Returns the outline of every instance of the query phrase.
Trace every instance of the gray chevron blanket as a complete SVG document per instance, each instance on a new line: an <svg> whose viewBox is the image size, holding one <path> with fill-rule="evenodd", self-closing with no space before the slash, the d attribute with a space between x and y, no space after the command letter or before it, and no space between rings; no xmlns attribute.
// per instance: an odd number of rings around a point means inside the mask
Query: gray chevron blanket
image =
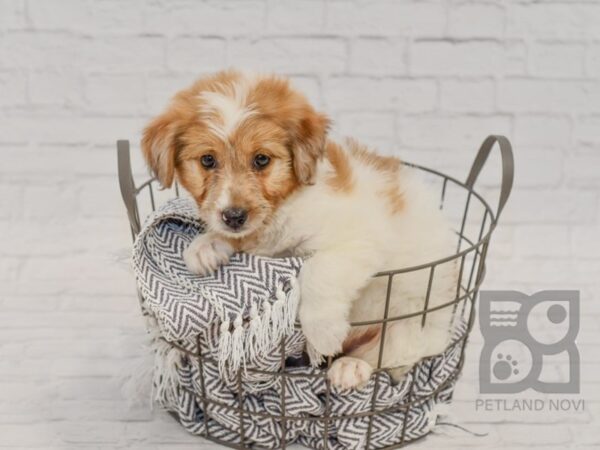
<svg viewBox="0 0 600 450"><path fill-rule="evenodd" d="M459 366L464 324L455 331L453 344L443 354L423 360L397 385L386 372L377 373L360 391L326 393L326 380L321 369L300 364L305 344L304 335L294 326L299 298L296 278L302 266L301 258L269 258L240 253L210 276L200 277L189 273L183 261L182 252L203 228L193 203L186 199L176 199L166 203L148 218L134 245L133 263L143 312L146 317L155 355L154 380L154 400L177 415L181 423L188 431L240 444L243 429L244 442L267 448L278 448L284 439L288 443L295 441L315 449L363 449L369 428L372 445L379 448L418 438L431 430L442 405L450 401L456 372ZM319 419L327 413L332 418L327 423ZM407 402L417 400L411 408L406 407ZM250 413L240 414L240 407ZM427 400L418 400L433 393ZM289 418L283 422L279 415ZM202 362L195 355L202 354ZM286 377L278 376L284 370Z"/></svg>

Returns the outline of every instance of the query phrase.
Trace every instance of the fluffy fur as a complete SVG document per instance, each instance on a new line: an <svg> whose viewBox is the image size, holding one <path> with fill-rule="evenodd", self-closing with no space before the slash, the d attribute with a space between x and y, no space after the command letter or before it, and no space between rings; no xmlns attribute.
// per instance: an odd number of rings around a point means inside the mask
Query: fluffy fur
<svg viewBox="0 0 600 450"><path fill-rule="evenodd" d="M197 273L206 274L225 262L235 250L272 256L295 254L307 258L300 274L301 298L299 318L309 345L319 355L344 355L333 362L328 375L338 388L353 388L365 382L378 364L382 333L380 325L349 326L350 322L383 319L388 277L371 278L380 271L419 265L452 254L455 238L432 196L411 171L394 158L378 156L353 140L340 144L327 139L328 119L317 111L283 79L273 76L251 77L229 70L204 79L176 95L169 108L146 128L141 146L147 161L162 183L168 187L176 177L196 201L209 230L193 242L184 255L188 268ZM446 345L451 317L450 308L428 313L424 327L421 314L409 319L387 322L381 367L393 368L394 377L399 377L422 357L440 352ZM388 316L393 317L423 310L430 272L426 269L394 275ZM453 262L436 266L429 297L429 308L451 301L456 294L456 268ZM247 219L240 229L233 229L224 222L224 211L229 208L240 208L247 212ZM212 155L216 167L208 168L201 163L203 155ZM270 162L264 167L256 167L257 155L267 156Z"/></svg>

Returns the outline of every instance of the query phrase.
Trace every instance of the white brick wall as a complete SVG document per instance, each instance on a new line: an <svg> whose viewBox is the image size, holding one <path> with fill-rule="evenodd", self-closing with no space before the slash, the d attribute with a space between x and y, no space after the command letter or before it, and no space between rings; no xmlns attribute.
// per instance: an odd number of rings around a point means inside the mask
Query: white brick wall
<svg viewBox="0 0 600 450"><path fill-rule="evenodd" d="M397 1L285 0L183 1L0 0L0 365L0 448L210 448L198 439L188 436L164 414L128 405L115 378L138 352L142 332L131 273L127 269L129 234L117 187L114 141L122 137L137 142L144 122L161 109L170 95L199 75L229 66L276 71L291 76L312 101L335 118L336 134L352 134L381 150L464 177L478 144L488 133L504 133L514 141L517 167L515 188L490 254L486 287L524 289L581 288L583 322L579 337L587 412L583 416L551 417L537 414L518 426L510 417L474 413L478 336L474 336L464 379L457 391L456 413L458 421L479 431L489 429L489 437L430 438L416 448L506 447L510 448L600 446L600 386L598 378L600 334L600 195L600 3L587 0L546 1L458 0ZM492 167L482 182L492 186L498 167Z"/></svg>

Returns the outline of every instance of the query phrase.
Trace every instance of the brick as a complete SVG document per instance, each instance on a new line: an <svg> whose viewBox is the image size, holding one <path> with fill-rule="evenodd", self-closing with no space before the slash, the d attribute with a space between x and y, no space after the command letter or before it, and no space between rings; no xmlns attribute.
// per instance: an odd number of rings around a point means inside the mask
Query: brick
<svg viewBox="0 0 600 450"><path fill-rule="evenodd" d="M169 35L177 34L208 35L223 35L236 36L260 33L264 28L266 12L265 3L261 1L236 0L225 2L212 1L208 2L190 2L183 0L155 2L144 8L145 18L145 31Z"/></svg>
<svg viewBox="0 0 600 450"><path fill-rule="evenodd" d="M566 117L536 116L517 116L515 120L515 127L514 142L515 146L543 148L566 148L570 143L570 133L571 129L570 120Z"/></svg>
<svg viewBox="0 0 600 450"><path fill-rule="evenodd" d="M350 71L357 74L380 75L400 75L407 73L406 56L407 49L406 42L387 39L360 39L352 43L350 54Z"/></svg>
<svg viewBox="0 0 600 450"><path fill-rule="evenodd" d="M507 27L507 34L513 36L528 36L533 35L538 37L551 38L580 39L599 36L600 30L595 25L600 19L600 5L594 3L580 2L574 3L568 2L560 3L532 3L514 4L510 10Z"/></svg>
<svg viewBox="0 0 600 450"><path fill-rule="evenodd" d="M325 9L325 3L320 1L277 0L268 2L267 23L267 32L290 34L297 34L318 33L324 31Z"/></svg>
<svg viewBox="0 0 600 450"><path fill-rule="evenodd" d="M147 77L146 82L146 96L150 114L157 114L167 107L168 103L177 92L191 85L193 81L200 77L202 68L198 68L198 72L185 74L177 73L157 73Z"/></svg>
<svg viewBox="0 0 600 450"><path fill-rule="evenodd" d="M27 186L24 190L23 198L24 206L24 214L25 218L34 219L46 219L44 220L58 219L62 217L75 215L78 210L77 196L75 192L65 186L39 185L37 186Z"/></svg>
<svg viewBox="0 0 600 450"><path fill-rule="evenodd" d="M368 78L350 77L329 78L325 84L325 99L327 107L332 111L355 110L363 110L367 109L372 111L391 110L406 112L422 112L434 110L437 103L437 87L435 82L427 80L395 79L383 79L373 80Z"/></svg>
<svg viewBox="0 0 600 450"><path fill-rule="evenodd" d="M519 48L501 44L494 41L471 41L453 42L438 40L422 40L413 43L410 54L410 73L417 75L500 75L506 73L511 73L517 70L516 66L521 64L522 57L518 52Z"/></svg>
<svg viewBox="0 0 600 450"><path fill-rule="evenodd" d="M489 253L488 257L492 258L492 260L505 259L510 258L515 252L515 229L503 223L503 226L496 229L494 233L491 246L489 248Z"/></svg>
<svg viewBox="0 0 600 450"><path fill-rule="evenodd" d="M21 31L4 34L0 40L0 68L31 68L35 69L44 68L59 69L72 66L81 60L86 41L84 38L61 33L30 33Z"/></svg>
<svg viewBox="0 0 600 450"><path fill-rule="evenodd" d="M574 139L579 149L587 150L594 152L600 149L600 117L590 116L584 116L575 121L574 128Z"/></svg>
<svg viewBox="0 0 600 450"><path fill-rule="evenodd" d="M536 187L550 187L557 188L561 183L563 179L563 175L564 157L561 149L539 149L516 145L514 158L516 170L515 177L515 189L527 187L527 188Z"/></svg>
<svg viewBox="0 0 600 450"><path fill-rule="evenodd" d="M516 246L517 254L527 257L564 257L569 255L570 251L570 236L569 227L565 225L537 225L520 225L516 230Z"/></svg>
<svg viewBox="0 0 600 450"><path fill-rule="evenodd" d="M70 296L61 296L58 308L62 311L76 311L83 312L88 311L109 312L120 312L130 314L137 316L139 312L139 300L126 296L109 296L103 297L102 302L97 302L95 297L92 294L90 297ZM118 264L125 268L129 263L128 255L124 252L122 260L118 260ZM112 247L115 243L113 240ZM116 249L115 253L120 250Z"/></svg>
<svg viewBox="0 0 600 450"><path fill-rule="evenodd" d="M470 150L476 146L489 134L508 134L510 127L510 121L508 117L500 116L447 116L430 115L426 116L410 117L399 118L399 133L401 141L405 144L417 148L436 148L448 150Z"/></svg>
<svg viewBox="0 0 600 450"><path fill-rule="evenodd" d="M23 280L27 280L27 284L22 286L17 294L39 295L68 294L76 295L88 292L91 284L96 285L95 292L99 295L134 295L135 291L133 280L127 268L117 264L115 255L108 252L97 252L78 255L67 255L49 258L45 257L30 257L24 263L20 273Z"/></svg>
<svg viewBox="0 0 600 450"><path fill-rule="evenodd" d="M91 21L91 15L88 3L75 0L64 0L62 7L57 8L55 4L41 0L28 0L28 14L34 28L44 30L61 30L67 28L77 29L84 24L90 25Z"/></svg>
<svg viewBox="0 0 600 450"><path fill-rule="evenodd" d="M446 22L445 6L441 1L425 2L401 2L387 1L350 3L340 0L327 3L325 30L330 32L344 34L357 34L403 36L419 36L434 37L443 35Z"/></svg>
<svg viewBox="0 0 600 450"><path fill-rule="evenodd" d="M30 311L9 311L4 313L0 319L0 323L3 328L52 328L60 324L71 329L76 328L112 328L116 329L121 328L126 328L135 318L130 315L119 312L107 313L109 312L100 313L96 311L85 313L80 311L72 312L56 312L38 311L37 313ZM98 356L97 352L94 352L94 348L90 346L88 349L87 359L94 358ZM37 352L33 351L31 356L39 357L43 356ZM108 358L118 356L114 353L111 355L104 355Z"/></svg>
<svg viewBox="0 0 600 450"><path fill-rule="evenodd" d="M454 4L449 8L448 15L448 34L454 37L467 38L500 37L503 35L505 23L505 10L500 4L471 2Z"/></svg>
<svg viewBox="0 0 600 450"><path fill-rule="evenodd" d="M108 36L95 39L85 44L84 55L79 58L88 72L129 72L138 73L148 71L159 71L164 68L166 43L165 39L159 36L145 36L141 37L121 36Z"/></svg>
<svg viewBox="0 0 600 450"><path fill-rule="evenodd" d="M515 285L524 284L531 287L527 290L535 292L541 284L545 288L550 288L548 285L548 280L558 283L563 289L570 288L576 289L577 287L573 278L573 264L561 259L557 259L549 260L548 258L536 259L526 260L521 259L510 263L498 264L494 267L495 279L504 281L501 286L511 289ZM503 219L506 223L508 214L507 213ZM486 285L490 286L491 282Z"/></svg>
<svg viewBox="0 0 600 450"><path fill-rule="evenodd" d="M8 184L0 184L0 220L5 220L13 218L17 218L22 214L23 196L23 189L21 186ZM0 226L4 233L7 228L8 226L4 227Z"/></svg>
<svg viewBox="0 0 600 450"><path fill-rule="evenodd" d="M63 180L70 176L93 175L105 175L116 176L117 171L115 143L112 141L110 148L94 148L85 144L68 146L49 144L41 144L33 148L26 148L12 147L2 151L3 161L7 163L0 166L0 173L6 176L10 174L17 175L22 179L26 177L42 176L46 180ZM132 151L134 156L138 156L135 146ZM29 161L36 159L36 165L32 166Z"/></svg>
<svg viewBox="0 0 600 450"><path fill-rule="evenodd" d="M600 110L600 84L593 82L539 80L519 78L511 78L499 82L498 95L498 106L501 111L534 112L559 112L582 111L587 112Z"/></svg>
<svg viewBox="0 0 600 450"><path fill-rule="evenodd" d="M342 113L336 122L339 132L343 135L351 136L360 139L365 138L365 142L368 146L370 143L368 139L373 137L380 138L393 138L395 133L394 118L393 114L385 113Z"/></svg>
<svg viewBox="0 0 600 450"><path fill-rule="evenodd" d="M76 253L87 251L94 251L98 252L111 250L118 251L119 249L117 242L121 241L121 245L127 245L129 239L127 222L124 216L117 218L106 218L94 217L90 219L84 218L77 218L75 208L71 209L71 204L69 201L63 208L70 210L70 214L63 216L56 214L51 210L48 214L52 215L53 220L46 222L43 234L39 232L39 224L37 220L15 220L5 227L0 236L0 256L63 256L65 252ZM32 209L30 214L39 216L45 212L36 206L37 199L24 206ZM66 244L63 240L65 235L69 235L69 240ZM59 201L55 200L52 204L59 206ZM22 194L15 197L22 201ZM88 238L91 234L96 235L94 239ZM19 239L19 236L27 236L27 239ZM80 232L87 229L87 233Z"/></svg>
<svg viewBox="0 0 600 450"><path fill-rule="evenodd" d="M134 142L139 142L140 133L147 120L142 118L88 117L79 116L73 117L60 117L43 115L35 118L35 133L31 133L31 126L29 122L20 117L12 116L3 120L3 134L0 138L5 142L21 142L76 144L95 143L113 146L117 138L127 138Z"/></svg>
<svg viewBox="0 0 600 450"><path fill-rule="evenodd" d="M597 259L600 254L600 239L598 239L598 225L592 225L590 226L577 226L573 227L573 252L580 257Z"/></svg>
<svg viewBox="0 0 600 450"><path fill-rule="evenodd" d="M17 70L13 70L9 71L0 71L0 107L9 107L22 106L27 103L27 74Z"/></svg>
<svg viewBox="0 0 600 450"><path fill-rule="evenodd" d="M292 86L306 96L309 102L317 108L321 108L323 104L323 97L321 91L321 86L320 82L318 78L313 76L291 76L290 79Z"/></svg>
<svg viewBox="0 0 600 450"><path fill-rule="evenodd" d="M145 84L138 74L131 75L113 74L92 74L86 77L85 84L86 109L95 113L106 114L127 114L131 115L145 111Z"/></svg>
<svg viewBox="0 0 600 450"><path fill-rule="evenodd" d="M343 71L346 65L347 51L345 43L341 40L336 38L274 38L254 40L237 39L230 42L229 49L228 63L247 69L265 72L277 72L287 74L328 73Z"/></svg>
<svg viewBox="0 0 600 450"><path fill-rule="evenodd" d="M199 73L197 72L209 72L221 70L225 67L226 54L225 49L225 40L217 38L201 38L183 37L170 40L167 47L167 66L171 69L178 71Z"/></svg>
<svg viewBox="0 0 600 450"><path fill-rule="evenodd" d="M28 12L33 28L40 30L70 30L87 34L110 33L129 33L142 31L143 17L142 1L134 0L124 3L114 0L105 0L97 2L83 2L75 0L67 0L61 3L61 8L52 3L42 0L28 0Z"/></svg>
<svg viewBox="0 0 600 450"><path fill-rule="evenodd" d="M0 260L0 280L7 282L14 282L17 278L21 268L22 260L18 258L9 258L3 256ZM3 222L0 222L0 226L2 226Z"/></svg>
<svg viewBox="0 0 600 450"><path fill-rule="evenodd" d="M597 190L600 186L600 178L598 174L600 167L600 155L584 155L580 156L573 156L567 157L565 167L565 176L567 185L576 188L590 189Z"/></svg>
<svg viewBox="0 0 600 450"><path fill-rule="evenodd" d="M531 189L521 189L510 199L502 221L525 223L550 223L563 224L567 223L578 224L589 223L594 217L595 194L591 192L582 192L574 190L556 189L537 190Z"/></svg>
<svg viewBox="0 0 600 450"><path fill-rule="evenodd" d="M0 0L0 30L10 30L24 28L26 25L25 2L22 0Z"/></svg>
<svg viewBox="0 0 600 450"><path fill-rule="evenodd" d="M31 103L37 105L54 105L66 107L81 107L84 101L83 86L83 75L73 70L63 70L57 69L53 70L36 71L31 73L29 79L29 94Z"/></svg>
<svg viewBox="0 0 600 450"><path fill-rule="evenodd" d="M530 61L532 72L536 75L548 77L578 77L583 75L584 71L585 47L581 44L573 44L554 42L544 42L533 44L530 54Z"/></svg>
<svg viewBox="0 0 600 450"><path fill-rule="evenodd" d="M79 190L79 195L82 215L90 217L123 217L123 206L120 195L118 183L112 178L98 178L100 179L88 180L83 184Z"/></svg>
<svg viewBox="0 0 600 450"><path fill-rule="evenodd" d="M596 76L600 75L600 44L591 44L586 59L587 70L589 75Z"/></svg>
<svg viewBox="0 0 600 450"><path fill-rule="evenodd" d="M472 112L476 113L487 112L492 112L494 108L494 100L495 90L493 81L488 79L480 80L459 80L443 80L440 85L441 107L443 110L457 112Z"/></svg>

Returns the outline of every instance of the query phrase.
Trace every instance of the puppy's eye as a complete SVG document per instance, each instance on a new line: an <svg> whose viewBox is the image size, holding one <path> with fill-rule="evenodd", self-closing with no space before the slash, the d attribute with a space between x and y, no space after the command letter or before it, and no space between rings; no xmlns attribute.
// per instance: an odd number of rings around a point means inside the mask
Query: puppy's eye
<svg viewBox="0 0 600 450"><path fill-rule="evenodd" d="M207 154L201 157L201 165L207 169L212 169L216 167L217 163L217 162L213 155Z"/></svg>
<svg viewBox="0 0 600 450"><path fill-rule="evenodd" d="M254 158L253 162L253 166L257 169L259 170L263 169L270 163L271 159L269 156L262 154L257 154Z"/></svg>

